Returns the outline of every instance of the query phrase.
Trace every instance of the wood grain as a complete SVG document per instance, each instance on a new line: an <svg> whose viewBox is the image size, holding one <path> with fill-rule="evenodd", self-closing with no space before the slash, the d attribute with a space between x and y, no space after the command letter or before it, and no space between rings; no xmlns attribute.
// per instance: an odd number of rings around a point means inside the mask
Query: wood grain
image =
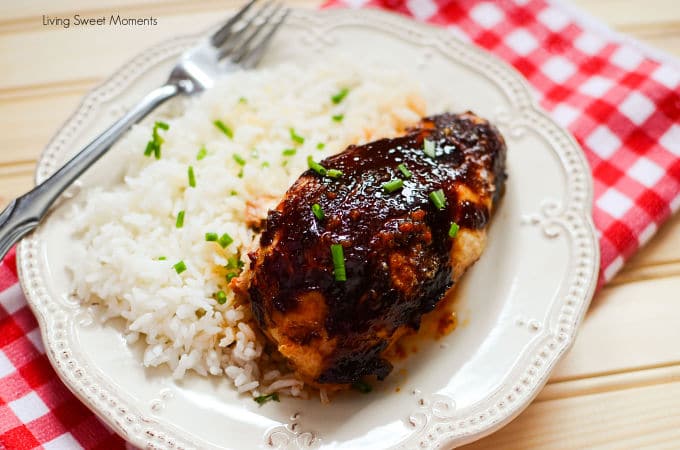
<svg viewBox="0 0 680 450"><path fill-rule="evenodd" d="M615 450L649 448L660 449L676 449L680 440L680 403L677 399L680 394L680 381L654 385L545 401L535 402L508 426L488 437L463 448L469 450L506 449L510 450L545 449L608 449Z"/></svg>
<svg viewBox="0 0 680 450"><path fill-rule="evenodd" d="M680 436L680 329L677 325L680 309L680 216L676 216L663 226L647 246L631 259L614 281L597 295L572 350L558 366L546 387L531 406L506 428L466 448L474 449L601 448L677 448ZM34 0L30 2L4 2L0 17L0 132L0 207L32 186L34 163L49 139L77 105L83 95L141 49L176 35L196 32L218 21L225 11L235 8L241 0L116 0L55 2L48 0ZM577 6L618 30L680 57L680 10L676 0L574 0ZM42 26L42 15L70 15L75 13L89 16L114 13L130 16L158 16L159 26L147 28L121 28L69 29ZM308 7L317 7L322 2L315 0L296 0L290 4Z"/></svg>

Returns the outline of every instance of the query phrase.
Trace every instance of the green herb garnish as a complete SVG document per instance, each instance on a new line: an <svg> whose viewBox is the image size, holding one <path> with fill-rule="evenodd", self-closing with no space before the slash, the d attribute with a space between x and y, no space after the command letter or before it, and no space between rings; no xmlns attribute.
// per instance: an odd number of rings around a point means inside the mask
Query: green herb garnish
<svg viewBox="0 0 680 450"><path fill-rule="evenodd" d="M153 140L148 142L144 152L144 156L149 157L150 155L154 153L155 146L155 142Z"/></svg>
<svg viewBox="0 0 680 450"><path fill-rule="evenodd" d="M233 158L238 165L243 166L246 164L246 160L244 158L237 154L235 154L234 153Z"/></svg>
<svg viewBox="0 0 680 450"><path fill-rule="evenodd" d="M229 269L239 269L243 267L244 263L236 256L232 256L228 258L226 268Z"/></svg>
<svg viewBox="0 0 680 450"><path fill-rule="evenodd" d="M450 226L448 234L450 238L455 238L460 228L458 224L454 222L452 222Z"/></svg>
<svg viewBox="0 0 680 450"><path fill-rule="evenodd" d="M230 127L225 124L225 123L218 119L213 122L214 125L221 131L230 139L233 139L233 132Z"/></svg>
<svg viewBox="0 0 680 450"><path fill-rule="evenodd" d="M443 192L444 191L440 189L432 192L429 194L429 198L435 206L439 210L443 209L446 203L446 198Z"/></svg>
<svg viewBox="0 0 680 450"><path fill-rule="evenodd" d="M327 176L331 178L338 178L342 176L343 174L343 172L339 170L335 169L327 169L326 173L326 177Z"/></svg>
<svg viewBox="0 0 680 450"><path fill-rule="evenodd" d="M232 237L227 233L225 233L220 236L218 241L221 247L225 248L229 245L234 241Z"/></svg>
<svg viewBox="0 0 680 450"><path fill-rule="evenodd" d="M393 179L388 182L382 184L382 187L387 193L391 193L400 189L403 188L404 182L403 184L403 180L399 179Z"/></svg>
<svg viewBox="0 0 680 450"><path fill-rule="evenodd" d="M227 299L226 295L224 291L220 290L215 294L215 298L218 303L218 304L223 305L226 303Z"/></svg>
<svg viewBox="0 0 680 450"><path fill-rule="evenodd" d="M186 211L182 210L178 212L176 219L176 228L182 228L184 223L185 212Z"/></svg>
<svg viewBox="0 0 680 450"><path fill-rule="evenodd" d="M318 220L323 220L325 216L323 210L320 205L315 203L311 207L312 211Z"/></svg>
<svg viewBox="0 0 680 450"><path fill-rule="evenodd" d="M199 161L203 159L207 156L207 151L205 147L201 147L201 148L198 152L196 158L196 160L200 160Z"/></svg>
<svg viewBox="0 0 680 450"><path fill-rule="evenodd" d="M317 142L316 149L319 150L323 150L325 147L325 143L321 142L319 142L318 144Z"/></svg>
<svg viewBox="0 0 680 450"><path fill-rule="evenodd" d="M242 104L246 104L247 103L247 99L245 97L241 97L238 99L238 103Z"/></svg>
<svg viewBox="0 0 680 450"><path fill-rule="evenodd" d="M332 116L332 120L336 122L342 122L342 121L344 118L344 114L337 114L339 115L334 115Z"/></svg>
<svg viewBox="0 0 680 450"><path fill-rule="evenodd" d="M429 157L434 159L436 156L435 149L435 145L434 141L433 141L426 139L423 142L423 152Z"/></svg>
<svg viewBox="0 0 680 450"><path fill-rule="evenodd" d="M205 233L205 240L208 242L214 242L218 241L218 234L213 232L209 232Z"/></svg>
<svg viewBox="0 0 680 450"><path fill-rule="evenodd" d="M244 264L237 256L232 256L228 258L227 264L225 267L228 271L226 275L226 280L228 283L232 281L231 280L239 275Z"/></svg>
<svg viewBox="0 0 680 450"><path fill-rule="evenodd" d="M330 246L334 269L334 275L336 281L346 281L346 270L345 265L344 254L342 245L338 244L333 244Z"/></svg>
<svg viewBox="0 0 680 450"><path fill-rule="evenodd" d="M301 145L304 144L305 140L305 138L297 134L294 128L290 128L289 130L291 139L295 142Z"/></svg>
<svg viewBox="0 0 680 450"><path fill-rule="evenodd" d="M349 88L342 88L339 92L332 96L331 95L331 100L334 104L338 104L346 97L349 92Z"/></svg>
<svg viewBox="0 0 680 450"><path fill-rule="evenodd" d="M322 165L314 161L312 156L311 155L307 157L307 159L308 167L318 174L322 176L326 175L327 171Z"/></svg>
<svg viewBox="0 0 680 450"><path fill-rule="evenodd" d="M278 393L274 393L272 394L266 395L262 395L254 398L254 401L258 403L260 405L262 405L272 400L277 402L281 401L279 399Z"/></svg>
<svg viewBox="0 0 680 450"><path fill-rule="evenodd" d="M352 384L352 388L364 394L369 393L372 391L372 387L370 384L360 381L359 381Z"/></svg>
<svg viewBox="0 0 680 450"><path fill-rule="evenodd" d="M189 186L193 188L194 187L196 187L196 181L193 166L189 166L188 171L188 178Z"/></svg>
<svg viewBox="0 0 680 450"><path fill-rule="evenodd" d="M167 257L163 256L159 256L157 259L157 260L162 261L167 259Z"/></svg>
<svg viewBox="0 0 680 450"><path fill-rule="evenodd" d="M161 155L161 146L164 141L164 139L159 135L158 131L159 129L168 130L169 126L166 122L156 121L153 128L152 135L152 139L148 142L145 150L144 155L149 157L153 152L155 159L160 159Z"/></svg>
<svg viewBox="0 0 680 450"><path fill-rule="evenodd" d="M186 263L185 265L184 261L180 261L173 265L173 267L177 273L178 274L180 274L186 270L187 268Z"/></svg>
<svg viewBox="0 0 680 450"><path fill-rule="evenodd" d="M412 174L408 169L405 164L402 163L397 166L399 170L403 175L406 179L410 179L412 176Z"/></svg>

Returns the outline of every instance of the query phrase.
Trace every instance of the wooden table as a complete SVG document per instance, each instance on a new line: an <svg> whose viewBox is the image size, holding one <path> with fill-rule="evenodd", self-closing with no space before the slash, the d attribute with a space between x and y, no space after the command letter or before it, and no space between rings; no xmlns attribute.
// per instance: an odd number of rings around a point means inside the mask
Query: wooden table
<svg viewBox="0 0 680 450"><path fill-rule="evenodd" d="M573 349L555 371L551 380L532 405L506 428L468 447L472 449L530 448L680 448L680 216L675 216L657 235L594 300ZM35 0L31 2L5 2L0 8L0 200L0 206L32 187L35 160L57 128L76 107L81 96L141 49L172 36L201 30L218 19L224 9L236 7L234 0L102 0L96 3L85 0L61 1ZM680 57L680 8L677 0L576 0L578 6L618 30ZM42 25L42 15L60 16L109 14L113 12L140 17L154 15L159 25L151 27L97 27L86 29L65 28ZM293 0L290 4L312 7L319 5L319 0Z"/></svg>

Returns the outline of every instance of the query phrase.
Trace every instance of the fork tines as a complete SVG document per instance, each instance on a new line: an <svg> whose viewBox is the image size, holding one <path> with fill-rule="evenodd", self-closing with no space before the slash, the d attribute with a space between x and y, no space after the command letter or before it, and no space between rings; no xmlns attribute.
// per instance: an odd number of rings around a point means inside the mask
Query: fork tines
<svg viewBox="0 0 680 450"><path fill-rule="evenodd" d="M283 4L270 0L266 2L255 11L250 14L248 12L258 0L251 0L243 7L212 35L210 39L211 44L218 49L218 59L228 58L232 62L247 68L254 66L260 59L266 46L289 13L289 8L283 8Z"/></svg>

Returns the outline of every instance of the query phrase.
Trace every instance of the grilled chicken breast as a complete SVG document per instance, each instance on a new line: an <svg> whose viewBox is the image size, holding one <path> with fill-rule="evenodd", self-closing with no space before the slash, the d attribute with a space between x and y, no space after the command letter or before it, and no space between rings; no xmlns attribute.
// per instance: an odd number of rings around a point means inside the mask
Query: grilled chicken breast
<svg viewBox="0 0 680 450"><path fill-rule="evenodd" d="M444 114L425 118L402 137L380 140L360 146L351 146L341 153L321 161L323 168L340 170L343 175L333 178L308 170L293 184L275 210L269 211L259 249L250 254L251 266L248 291L255 319L263 331L306 381L316 385L342 385L356 382L364 376L374 375L381 379L388 375L392 366L382 355L405 331L418 328L423 315L433 310L451 286L480 255L484 247L489 219L504 189L506 146L500 133L485 120L469 112L460 115ZM342 244L346 281L339 281L330 250L333 244ZM403 180L403 187L390 191L382 185L392 180ZM320 220L311 209L314 204L319 205L324 217ZM444 196L436 200L439 189Z"/></svg>

